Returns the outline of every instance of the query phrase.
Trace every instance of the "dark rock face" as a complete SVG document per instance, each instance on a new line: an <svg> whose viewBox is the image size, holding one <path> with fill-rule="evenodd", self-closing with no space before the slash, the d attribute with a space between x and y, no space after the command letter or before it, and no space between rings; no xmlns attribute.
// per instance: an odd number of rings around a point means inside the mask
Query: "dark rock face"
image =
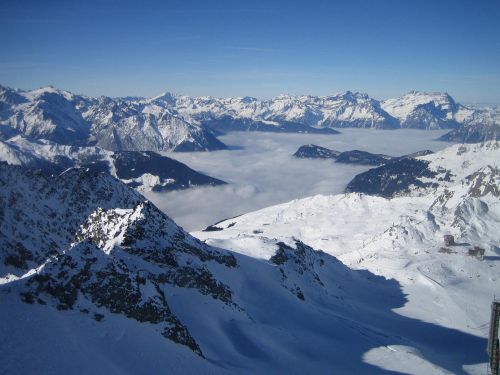
<svg viewBox="0 0 500 375"><path fill-rule="evenodd" d="M329 159L333 159L338 163L369 165L379 165L385 163L395 158L390 156L379 154L374 154L367 152L358 150L354 150L342 152L310 144L311 145L305 145L300 147L293 156L299 158L310 158Z"/></svg>
<svg viewBox="0 0 500 375"><path fill-rule="evenodd" d="M336 161L338 163L354 164L371 165L379 165L384 163L392 159L393 157L385 155L379 154L373 154L363 151L355 150L340 153Z"/></svg>
<svg viewBox="0 0 500 375"><path fill-rule="evenodd" d="M198 140L194 141L184 141L180 143L174 147L173 151L178 152L186 152L207 151L224 150L228 148L224 143L219 140L213 132L208 131L204 129L201 129L200 132L202 135Z"/></svg>
<svg viewBox="0 0 500 375"><path fill-rule="evenodd" d="M95 247L87 243L80 246L69 254L59 255L40 273L29 279L23 292L23 297L27 300L52 301L58 310L81 309L78 300L86 299L91 302L96 310L94 314L99 316L98 320L105 318L105 314L101 314L97 311L123 315L140 322L148 322L154 324L160 333L167 338L175 342L188 347L196 353L202 355L201 350L196 342L187 329L171 311L162 290L162 284L152 275L128 266L124 261L113 261L102 256L102 252ZM148 290L146 295L143 289Z"/></svg>
<svg viewBox="0 0 500 375"><path fill-rule="evenodd" d="M144 152L130 151L122 151L113 153L113 158L117 176L121 179L127 180L137 178L146 173L160 177L160 184L152 188L155 191L180 189L192 186L210 185L213 186L225 184L225 182L205 175L195 171L184 164L173 159L148 151ZM167 179L174 180L172 183L165 183ZM129 185L135 187L133 183ZM161 185L162 182L166 185Z"/></svg>
<svg viewBox="0 0 500 375"><path fill-rule="evenodd" d="M356 128L379 129L384 129L388 130L400 128L400 124L398 120L389 115L390 114L385 113L384 115L385 119L375 122L371 119L363 119L343 121L341 120L336 120L326 121L324 125L330 126L336 128Z"/></svg>
<svg viewBox="0 0 500 375"><path fill-rule="evenodd" d="M300 147L293 156L299 158L308 158L331 159L335 160L336 163L355 164L364 165L377 165L393 163L405 159L414 158L427 155L434 152L427 150L420 151L399 157L394 157L381 154L374 154L363 151L356 150L341 152L311 144L309 145L305 145Z"/></svg>
<svg viewBox="0 0 500 375"><path fill-rule="evenodd" d="M302 282L306 281L310 283L315 283L319 287L325 287L319 276L316 269L323 266L326 258L323 252L315 250L296 239L294 248L282 242L277 243L278 248L273 256L268 260L278 266L281 276L281 282L283 287L287 289L299 299L304 301L306 298L300 286Z"/></svg>
<svg viewBox="0 0 500 375"><path fill-rule="evenodd" d="M224 229L219 227L218 227L214 225L211 225L207 227L202 231L207 232L221 231Z"/></svg>
<svg viewBox="0 0 500 375"><path fill-rule="evenodd" d="M304 145L300 147L293 155L294 157L301 158L306 158L337 159L341 152L322 147L316 145L310 144L308 145Z"/></svg>
<svg viewBox="0 0 500 375"><path fill-rule="evenodd" d="M468 125L463 125L445 134L439 138L439 140L451 142L462 143L476 143L483 142L491 140L500 140L500 124L490 123L480 123Z"/></svg>
<svg viewBox="0 0 500 375"><path fill-rule="evenodd" d="M450 108L445 109L437 106L432 102L424 104L418 105L410 115L405 120L400 126L404 128L425 129L435 128L433 129L439 129L454 128L458 126L458 123L454 120L447 119L447 114L449 111L456 112L457 106L455 102L448 96L450 100Z"/></svg>
<svg viewBox="0 0 500 375"><path fill-rule="evenodd" d="M238 267L236 259L231 253L210 247L187 234L163 213L137 193L107 174L81 169L72 169L58 176L53 176L20 167L1 164L0 171L0 275L10 274L19 275L43 264L43 268L18 284L18 291L24 302L46 304L61 310L78 310L99 321L105 320L108 314L120 314L137 321L151 323L160 334L168 339L185 346L203 357L202 350L188 329L170 309L166 295L167 287L188 288L232 308L239 308L233 301L233 293L229 286L218 280L210 269L215 266L231 268Z"/></svg>
<svg viewBox="0 0 500 375"><path fill-rule="evenodd" d="M225 116L220 118L206 120L202 121L203 126L218 132L241 131L256 131L267 132L290 133L330 134L339 134L339 132L333 129L325 128L316 128L298 123L280 120L276 120L280 125L272 125L264 122L246 118L234 118L230 116Z"/></svg>
<svg viewBox="0 0 500 375"><path fill-rule="evenodd" d="M375 195L390 198L400 194L409 192L412 186L421 188L437 186L437 184L432 182L422 182L419 178L435 178L439 174L427 168L430 162L411 158L404 158L367 171L356 176L348 184L345 190L346 193L356 192L371 195ZM443 178L447 179L446 174Z"/></svg>
<svg viewBox="0 0 500 375"><path fill-rule="evenodd" d="M495 197L500 197L500 187L498 183L500 179L500 170L493 166L489 165L482 168L476 172L471 175L467 176L466 180L470 185L468 193L469 196L479 198L491 193Z"/></svg>
<svg viewBox="0 0 500 375"><path fill-rule="evenodd" d="M11 126L4 125L0 125L0 140L6 140L20 133L19 132L19 131L10 127ZM0 111L2 111L1 107L2 105L1 101L0 103Z"/></svg>

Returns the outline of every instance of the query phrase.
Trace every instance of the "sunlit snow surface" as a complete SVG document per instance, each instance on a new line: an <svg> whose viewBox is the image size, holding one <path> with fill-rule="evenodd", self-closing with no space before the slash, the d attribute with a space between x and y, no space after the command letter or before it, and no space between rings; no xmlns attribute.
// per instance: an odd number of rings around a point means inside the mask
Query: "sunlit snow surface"
<svg viewBox="0 0 500 375"><path fill-rule="evenodd" d="M302 145L310 143L340 151L357 149L375 153L381 153L398 156L425 149L438 150L451 144L434 140L447 131L445 131L342 129L340 135L284 134L249 132L233 132L219 138L225 143L233 147L232 150L217 151L206 153L171 153L165 154L185 163L194 169L227 182L229 186L198 188L164 194L146 193L149 199L187 230L198 230L221 220L275 204L287 202L293 199L320 194L334 194L343 192L346 185L355 175L371 168L367 166L354 166L335 163L330 160L310 160L293 158L292 154Z"/></svg>
<svg viewBox="0 0 500 375"><path fill-rule="evenodd" d="M496 193L487 193L485 188L472 193L473 179L467 178L480 170L491 178L491 186L499 187L498 174L500 151L499 144L493 142L485 145L455 145L435 154L420 158L429 161L431 170L448 169L454 174L449 181L441 181L439 188L426 191L419 190L410 195L389 199L358 194L318 195L255 211L217 224L222 230L213 232L193 232L194 235L212 245L224 247L250 256L265 259L273 253L272 241L292 243L296 237L309 245L335 256L352 269L365 269L383 277L398 280L408 301L401 307L393 310L396 314L485 338L488 334L489 309L491 301L500 294L500 236L497 231L500 226L500 201ZM416 338L413 345L390 345L373 349L364 354L364 360L385 369L412 374L486 373L486 364L471 365L450 371L428 361L430 355L419 352L431 342L449 345L450 349L460 347L475 349L474 344L459 340L446 343L446 339L429 333L426 339ZM454 234L458 245L452 248L450 253L443 253L443 234ZM480 246L486 250L484 261L480 261L467 255L467 250L473 246ZM445 360L451 363L465 363L450 352ZM414 336L409 326L406 334Z"/></svg>

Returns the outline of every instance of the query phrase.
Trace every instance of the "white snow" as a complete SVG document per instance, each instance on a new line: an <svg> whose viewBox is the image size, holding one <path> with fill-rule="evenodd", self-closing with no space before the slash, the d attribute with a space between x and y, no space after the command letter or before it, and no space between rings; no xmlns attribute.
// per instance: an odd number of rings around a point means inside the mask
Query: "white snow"
<svg viewBox="0 0 500 375"><path fill-rule="evenodd" d="M466 182L465 177L488 164L498 169L500 160L500 148L496 142L483 145L453 146L435 154L421 157L431 161L431 167L447 167L454 175L453 179L436 190L417 196L388 199L357 194L319 195L290 202L243 215L217 224L222 231L192 233L212 245L224 247L255 258L266 259L273 254L272 242L281 241L291 244L298 238L309 245L338 257L342 262L354 269L365 269L382 276L397 279L408 299L407 304L394 310L397 314L485 338L488 333L489 306L494 296L499 294L500 277L499 258L500 238L498 231L500 224L500 199L490 193L481 197L472 197L469 193L470 182ZM419 353L419 344L373 349L364 355L366 360L389 370L420 374L436 373L443 374L454 373L428 362ZM442 253L443 235L453 233L459 246L452 247L452 253ZM473 246L484 247L487 253L483 262L467 255L467 250ZM448 190L453 193L453 198L436 206L435 199ZM458 206L466 223L465 228L456 222ZM486 367L482 365L466 367L473 374ZM472 209L486 204L487 210ZM464 344L449 342L450 346ZM496 184L500 185L497 171ZM466 205L472 208L463 210Z"/></svg>

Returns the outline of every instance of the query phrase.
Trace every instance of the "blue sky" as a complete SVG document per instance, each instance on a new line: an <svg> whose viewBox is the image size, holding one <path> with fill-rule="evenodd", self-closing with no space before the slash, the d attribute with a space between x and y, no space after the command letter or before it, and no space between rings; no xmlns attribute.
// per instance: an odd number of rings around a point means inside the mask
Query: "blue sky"
<svg viewBox="0 0 500 375"><path fill-rule="evenodd" d="M115 0L59 1L2 0L0 11L0 33L2 40L0 51L0 83L12 87L33 88L50 84L83 94L119 96L132 95L151 96L166 91L195 95L271 97L281 93L325 95L346 90L363 91L376 98L398 96L412 89L424 91L446 91L463 102L500 103L500 0L452 1L443 0L263 1L119 1Z"/></svg>

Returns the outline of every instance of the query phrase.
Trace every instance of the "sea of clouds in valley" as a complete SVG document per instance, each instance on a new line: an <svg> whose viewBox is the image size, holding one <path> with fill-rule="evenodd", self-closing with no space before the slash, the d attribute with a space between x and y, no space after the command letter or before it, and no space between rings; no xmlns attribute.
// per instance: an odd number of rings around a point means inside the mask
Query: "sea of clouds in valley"
<svg viewBox="0 0 500 375"><path fill-rule="evenodd" d="M199 171L228 182L228 185L216 187L203 187L165 193L147 193L146 197L154 203L188 231L199 230L220 220L294 199L320 194L333 194L342 193L346 185L355 175L372 167L340 164L330 160L308 159L298 159L291 156L299 146L310 143L341 151L357 149L377 153L399 156L425 149L436 151L448 147L449 143L435 140L447 131L396 130L342 129L342 135L284 134L256 132L232 132L219 138L232 149L212 152L170 153L165 154L182 162Z"/></svg>

